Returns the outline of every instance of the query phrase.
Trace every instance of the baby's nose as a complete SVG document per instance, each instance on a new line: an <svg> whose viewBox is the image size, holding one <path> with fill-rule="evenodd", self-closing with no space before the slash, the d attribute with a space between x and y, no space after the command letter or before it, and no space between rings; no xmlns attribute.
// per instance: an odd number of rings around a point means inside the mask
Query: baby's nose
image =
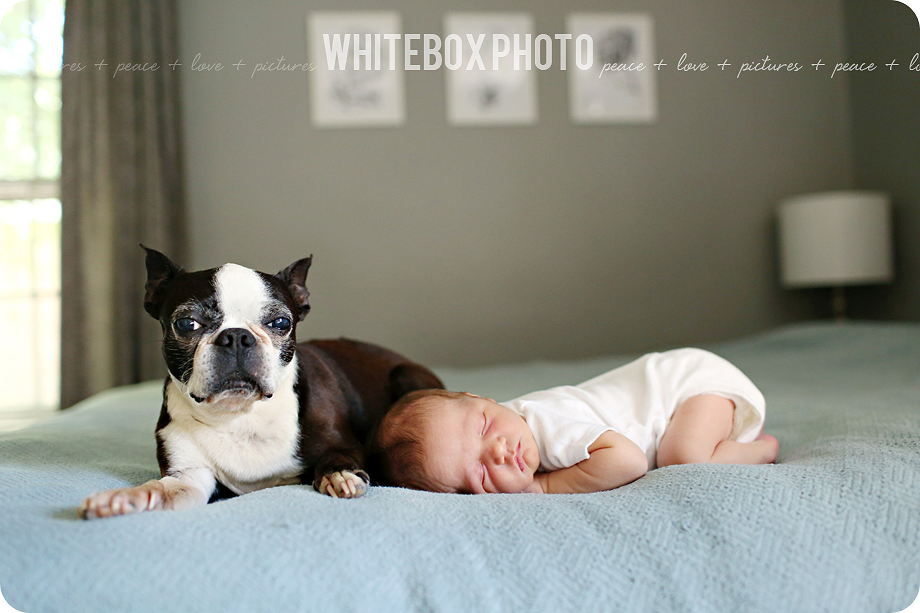
<svg viewBox="0 0 920 613"><path fill-rule="evenodd" d="M492 456L496 464L504 464L508 456L508 447L506 438L501 436L496 438L491 449Z"/></svg>

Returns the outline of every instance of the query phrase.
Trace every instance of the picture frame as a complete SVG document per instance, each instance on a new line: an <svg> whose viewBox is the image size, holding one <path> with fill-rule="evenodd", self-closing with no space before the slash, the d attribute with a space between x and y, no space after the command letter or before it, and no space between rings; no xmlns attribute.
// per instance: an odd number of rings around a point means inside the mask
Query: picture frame
<svg viewBox="0 0 920 613"><path fill-rule="evenodd" d="M572 37L570 44L574 47L579 36L587 33L593 42L593 65L584 70L575 65L576 50L572 47L567 55L567 67L569 83L570 117L573 122L581 124L612 123L652 123L658 120L658 112L653 27L653 18L647 14L613 13L572 13L567 16L567 28Z"/></svg>
<svg viewBox="0 0 920 613"><path fill-rule="evenodd" d="M521 42L527 35L534 36L534 19L530 13L447 13L444 18L444 33L445 47L449 44L446 39L456 34L462 42L462 65L455 69L447 69L445 81L448 124L456 126L492 125L534 125L538 117L535 68L526 69L521 63L515 70L514 51L498 59L497 68L493 63L494 35L505 35L512 42L516 34ZM470 35L475 42L482 38L479 50L483 65L469 62L473 56Z"/></svg>
<svg viewBox="0 0 920 613"><path fill-rule="evenodd" d="M313 12L307 17L308 51L311 63L316 67L311 73L311 121L316 128L334 128L388 126L402 126L406 120L406 113L402 49L402 40L395 40L393 45L382 36L401 33L401 19L399 13L390 11L344 11L340 12ZM355 40L359 51L357 59Z"/></svg>

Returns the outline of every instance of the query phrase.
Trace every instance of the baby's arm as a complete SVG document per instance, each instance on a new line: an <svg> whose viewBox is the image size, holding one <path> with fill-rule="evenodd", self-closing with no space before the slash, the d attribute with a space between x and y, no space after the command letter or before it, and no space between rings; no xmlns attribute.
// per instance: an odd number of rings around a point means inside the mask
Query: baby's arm
<svg viewBox="0 0 920 613"><path fill-rule="evenodd" d="M533 484L528 491L539 493L584 493L609 490L627 484L645 475L648 469L648 461L644 452L638 446L623 435L611 431L607 431L602 434L588 447L589 457L573 466L555 471L535 474Z"/></svg>

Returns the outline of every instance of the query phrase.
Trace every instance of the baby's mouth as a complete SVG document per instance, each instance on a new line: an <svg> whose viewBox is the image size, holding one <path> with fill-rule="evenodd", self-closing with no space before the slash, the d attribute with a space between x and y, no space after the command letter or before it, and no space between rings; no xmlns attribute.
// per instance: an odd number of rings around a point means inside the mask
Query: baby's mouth
<svg viewBox="0 0 920 613"><path fill-rule="evenodd" d="M517 465L522 472L526 472L526 466L521 451L522 443L519 441L518 445L515 452L515 461Z"/></svg>

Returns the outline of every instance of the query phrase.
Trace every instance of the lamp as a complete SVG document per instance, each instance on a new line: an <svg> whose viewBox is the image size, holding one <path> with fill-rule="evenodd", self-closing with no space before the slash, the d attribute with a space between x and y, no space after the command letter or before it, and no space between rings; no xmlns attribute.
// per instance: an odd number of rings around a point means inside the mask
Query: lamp
<svg viewBox="0 0 920 613"><path fill-rule="evenodd" d="M821 287L833 287L832 305L835 318L846 319L845 286L891 282L893 278L890 199L884 192L838 191L795 196L784 201L778 206L778 221L782 282L788 288Z"/></svg>

